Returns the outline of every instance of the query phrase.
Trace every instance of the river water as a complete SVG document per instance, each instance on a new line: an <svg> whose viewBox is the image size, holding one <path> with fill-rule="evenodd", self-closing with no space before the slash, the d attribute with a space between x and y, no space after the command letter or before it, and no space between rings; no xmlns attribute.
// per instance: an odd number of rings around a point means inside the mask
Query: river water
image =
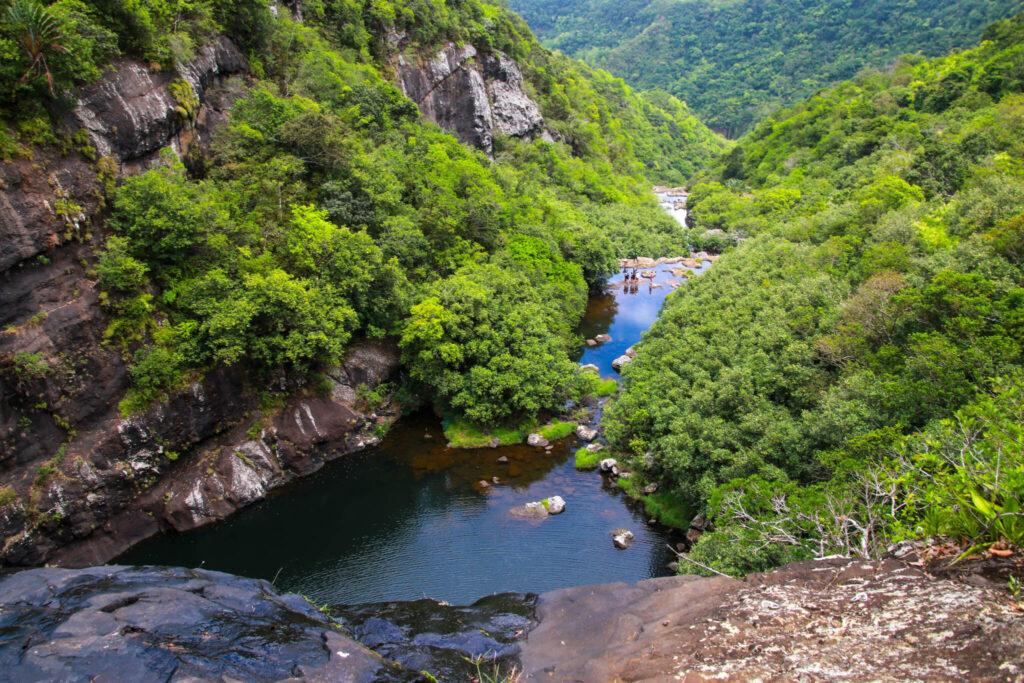
<svg viewBox="0 0 1024 683"><path fill-rule="evenodd" d="M462 450L447 448L438 419L427 412L401 419L378 448L331 462L319 472L272 493L267 499L220 523L188 533L162 535L142 543L117 559L118 563L192 566L272 580L283 590L301 593L318 603L350 604L430 598L464 605L496 592L542 592L562 587L616 581L633 582L670 573L665 565L674 558L667 546L675 540L668 530L646 523L644 515L597 472L576 472L572 455L582 444L572 437L557 443L551 452L524 446ZM669 291L670 265L658 266L654 284L642 279L637 286L625 286L622 272L610 278L605 293L591 299L579 331L586 338L608 333L613 341L581 349L578 362L597 364L603 377L618 377L610 363L638 340L656 318ZM567 502L565 513L542 520L519 520L508 515L510 507L560 494ZM631 529L637 539L628 550L613 547L612 530ZM498 477L500 484L482 490L477 482Z"/></svg>

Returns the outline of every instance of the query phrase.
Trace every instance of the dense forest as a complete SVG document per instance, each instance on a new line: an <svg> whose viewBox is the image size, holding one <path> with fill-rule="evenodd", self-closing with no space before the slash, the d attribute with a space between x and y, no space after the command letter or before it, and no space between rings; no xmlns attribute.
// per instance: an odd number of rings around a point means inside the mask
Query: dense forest
<svg viewBox="0 0 1024 683"><path fill-rule="evenodd" d="M650 195L650 178L676 182L723 149L725 143L696 120L681 102L666 96L639 98L619 80L541 48L521 19L507 10L478 2L324 0L304 3L301 23L282 10L275 17L265 0L227 0L108 2L15 0L4 13L0 30L0 156L30 156L40 147L55 146L91 157L101 171L109 211L100 233L71 237L97 240L95 271L110 318L106 341L130 359L134 387L122 403L123 413L137 411L216 366L241 366L262 385L286 372L304 374L315 387L320 370L341 358L350 339L391 336L399 340L413 388L448 412L485 424L515 423L589 389L590 376L580 376L567 354L590 287L597 287L626 250L665 253L685 250L686 236ZM159 167L116 183L117 161L97 158L87 141L58 125L77 85L96 79L116 55L138 58L158 69L183 63L220 32L248 52L251 72L209 159L180 160L169 150ZM471 42L483 53L500 50L518 60L555 142L498 139L494 161L420 120L417 108L390 81L389 31L405 34L409 60L432 56L446 41ZM52 369L39 354L22 354L7 361L5 371L30 376ZM187 127L200 104L187 82L170 86ZM69 216L77 207L58 207Z"/></svg>
<svg viewBox="0 0 1024 683"><path fill-rule="evenodd" d="M933 58L974 43L986 25L1024 9L1020 0L909 0L864 2L848 0L787 0L779 2L704 0L510 0L510 5L526 19L545 44L608 70L639 88L664 90L686 101L708 125L733 137L744 132L762 117L834 81L851 78L864 67L883 68L904 53L921 53Z"/></svg>
<svg viewBox="0 0 1024 683"><path fill-rule="evenodd" d="M608 434L616 448L632 454L636 467L715 519L716 531L700 538L692 557L736 575L792 560L836 554L876 557L897 540L946 534L979 548L1000 541L1024 542L1024 393L1024 59L1024 15L989 26L980 47L933 61L906 57L887 73L866 73L763 120L729 152L694 180L688 202L695 229L726 229L742 242L705 274L674 293L625 372L626 391L605 417Z"/></svg>

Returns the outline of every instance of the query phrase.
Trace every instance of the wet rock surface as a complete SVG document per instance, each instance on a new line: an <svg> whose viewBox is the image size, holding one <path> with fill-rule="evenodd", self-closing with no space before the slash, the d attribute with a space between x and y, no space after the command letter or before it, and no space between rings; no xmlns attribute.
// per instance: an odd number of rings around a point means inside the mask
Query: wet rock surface
<svg viewBox="0 0 1024 683"><path fill-rule="evenodd" d="M535 624L533 617L537 596L529 594L506 593L486 597L467 607L455 607L427 599L410 602L377 603L363 605L334 607L330 611L366 646L412 670L429 672L439 680L452 681L476 677L476 667L468 660L479 659L483 673L506 672L518 666L519 642Z"/></svg>
<svg viewBox="0 0 1024 683"><path fill-rule="evenodd" d="M1005 589L937 579L899 561L867 562L843 558L792 564L770 573L749 575L745 582L721 577L703 578L688 576L652 579L635 584L610 584L569 588L541 595L537 609L538 625L521 648L526 680L567 681L658 680L1017 680L1024 672L1024 614L1011 601Z"/></svg>
<svg viewBox="0 0 1024 683"><path fill-rule="evenodd" d="M419 676L387 661L350 638L301 596L280 594L267 582L200 570L108 566L81 570L39 569L22 572L0 579L0 678L31 682L37 680L85 681L222 680L273 681L289 678L340 681L409 681Z"/></svg>

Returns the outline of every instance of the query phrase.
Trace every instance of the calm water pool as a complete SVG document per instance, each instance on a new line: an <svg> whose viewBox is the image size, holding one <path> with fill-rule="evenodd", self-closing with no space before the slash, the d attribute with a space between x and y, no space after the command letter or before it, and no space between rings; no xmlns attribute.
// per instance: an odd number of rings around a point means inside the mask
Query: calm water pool
<svg viewBox="0 0 1024 683"><path fill-rule="evenodd" d="M455 450L446 447L438 420L426 412L400 421L379 448L331 463L318 473L291 485L221 523L185 534L168 534L148 540L117 559L118 563L196 566L276 581L278 588L304 594L318 603L347 604L432 598L462 605L498 591L540 592L567 586L616 581L631 582L667 574L672 539L666 530L646 525L643 514L632 507L597 472L576 472L571 455L581 444L572 438L558 443L552 452L521 446L495 449ZM607 293L591 300L580 331L587 338L606 332L613 341L581 350L579 362L597 364L603 377L617 376L610 365L652 325L671 287L651 287L644 279L636 288L624 287L621 273L610 279ZM510 518L509 508L558 493L568 502L565 513L539 521ZM611 530L629 528L637 540L627 551L613 548ZM497 476L501 484L481 490L475 482ZM670 279L669 266L658 266L657 283Z"/></svg>

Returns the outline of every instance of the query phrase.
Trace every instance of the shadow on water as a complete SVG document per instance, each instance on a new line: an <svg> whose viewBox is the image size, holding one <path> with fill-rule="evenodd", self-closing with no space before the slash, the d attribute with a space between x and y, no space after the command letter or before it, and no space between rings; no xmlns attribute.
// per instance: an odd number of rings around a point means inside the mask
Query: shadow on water
<svg viewBox="0 0 1024 683"><path fill-rule="evenodd" d="M572 437L557 443L551 452L523 446L469 450L447 449L438 419L424 412L401 420L377 449L338 460L309 478L299 480L223 522L185 534L166 534L142 543L117 559L119 563L197 566L276 581L278 588L303 594L319 604L348 605L431 598L461 605L498 592L541 592L561 587L616 581L632 582L668 573L670 534L646 521L602 475L574 470L572 453L582 445ZM671 288L663 283L673 277L670 265L659 266L655 286L641 280L635 291L623 285L623 273L611 278L607 292L591 301L580 331L587 338L609 333L611 342L583 349L579 362L597 364L603 377L616 376L610 362L637 341L654 320ZM513 519L507 512L512 507L558 494L568 502L565 513L542 520ZM610 532L621 527L632 530L637 539L629 550L614 549Z"/></svg>

